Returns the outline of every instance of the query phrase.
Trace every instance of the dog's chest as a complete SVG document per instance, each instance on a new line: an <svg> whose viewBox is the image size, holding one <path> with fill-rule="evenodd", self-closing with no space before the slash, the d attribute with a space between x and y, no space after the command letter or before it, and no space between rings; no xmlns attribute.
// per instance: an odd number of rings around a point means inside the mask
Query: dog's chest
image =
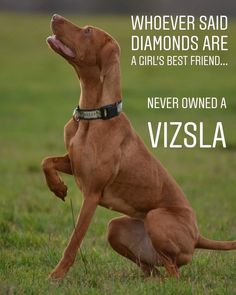
<svg viewBox="0 0 236 295"><path fill-rule="evenodd" d="M75 122L72 118L71 121L70 119L66 125L65 124L64 131L64 139L65 145L67 150L69 151L69 148L71 144L71 142L73 139L78 129L78 122Z"/></svg>

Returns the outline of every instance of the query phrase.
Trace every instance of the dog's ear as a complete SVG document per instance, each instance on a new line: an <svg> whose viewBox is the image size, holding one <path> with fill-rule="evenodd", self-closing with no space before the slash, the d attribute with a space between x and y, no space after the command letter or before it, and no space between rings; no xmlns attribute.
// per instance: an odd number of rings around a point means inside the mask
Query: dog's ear
<svg viewBox="0 0 236 295"><path fill-rule="evenodd" d="M101 51L100 58L100 63L101 73L100 78L102 82L104 78L109 72L115 64L119 63L120 49L118 44L113 40L109 38L103 47Z"/></svg>

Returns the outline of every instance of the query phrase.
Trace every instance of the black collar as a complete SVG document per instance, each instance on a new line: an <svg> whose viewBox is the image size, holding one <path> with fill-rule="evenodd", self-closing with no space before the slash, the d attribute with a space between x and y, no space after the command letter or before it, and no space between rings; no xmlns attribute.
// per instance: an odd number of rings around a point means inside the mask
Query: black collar
<svg viewBox="0 0 236 295"><path fill-rule="evenodd" d="M84 120L90 120L101 119L106 120L119 115L121 113L122 109L122 102L121 100L113 104L107 105L97 109L80 109L79 106L75 108L73 113L73 117L75 121Z"/></svg>

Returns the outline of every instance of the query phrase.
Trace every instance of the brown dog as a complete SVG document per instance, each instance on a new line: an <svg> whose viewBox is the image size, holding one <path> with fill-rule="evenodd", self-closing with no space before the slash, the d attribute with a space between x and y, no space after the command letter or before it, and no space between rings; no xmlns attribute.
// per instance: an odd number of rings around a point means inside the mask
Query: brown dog
<svg viewBox="0 0 236 295"><path fill-rule="evenodd" d="M179 278L179 267L190 262L195 248L222 250L236 249L236 241L214 241L206 239L199 235L195 215L181 189L159 162L148 151L142 141L133 129L125 114L121 112L121 100L119 58L120 50L116 41L104 31L90 26L83 28L78 27L59 15L54 15L51 24L52 30L55 35L46 39L53 50L65 58L75 69L80 80L81 90L79 105L75 112L73 118L65 125L65 142L68 152L65 156L47 158L43 160L42 165L49 188L63 201L67 193L67 188L58 175L58 171L74 175L76 182L83 193L84 201L74 230L61 260L51 274L51 278L63 278L75 260L76 254L98 205L123 213L125 216L114 219L109 223L108 232L108 240L114 250L120 254L136 263L148 275L159 266L163 266L171 276Z"/></svg>

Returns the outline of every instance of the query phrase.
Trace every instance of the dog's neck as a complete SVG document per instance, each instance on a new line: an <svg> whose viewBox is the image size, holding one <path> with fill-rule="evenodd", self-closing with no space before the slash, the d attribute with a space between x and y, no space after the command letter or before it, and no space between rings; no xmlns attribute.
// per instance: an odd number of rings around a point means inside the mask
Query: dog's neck
<svg viewBox="0 0 236 295"><path fill-rule="evenodd" d="M84 73L80 70L79 74L80 78L81 95L79 101L79 107L82 109L93 109L97 108L114 103L121 99L120 73L119 64L117 64L112 66L106 74L106 75L102 76L98 68L92 68Z"/></svg>

